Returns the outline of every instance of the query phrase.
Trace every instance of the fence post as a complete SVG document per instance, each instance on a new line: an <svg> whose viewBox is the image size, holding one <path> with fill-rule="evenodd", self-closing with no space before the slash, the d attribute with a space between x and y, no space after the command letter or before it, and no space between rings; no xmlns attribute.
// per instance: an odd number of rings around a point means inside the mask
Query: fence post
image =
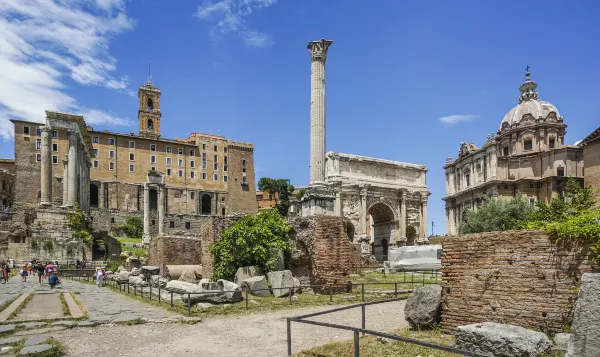
<svg viewBox="0 0 600 357"><path fill-rule="evenodd" d="M127 294L130 294L130 286L127 282Z"/></svg>
<svg viewBox="0 0 600 357"><path fill-rule="evenodd" d="M158 302L160 306L161 300L161 289L160 284L159 282L158 289Z"/></svg>
<svg viewBox="0 0 600 357"><path fill-rule="evenodd" d="M359 347L359 334L357 330L355 330L354 333L354 357L358 357L360 356Z"/></svg>
<svg viewBox="0 0 600 357"><path fill-rule="evenodd" d="M245 301L246 309L247 311L249 307L248 305L249 301L248 296L248 290L245 290Z"/></svg>
<svg viewBox="0 0 600 357"><path fill-rule="evenodd" d="M292 289L290 286L289 291L289 302L291 306L292 304Z"/></svg>
<svg viewBox="0 0 600 357"><path fill-rule="evenodd" d="M361 306L362 314L362 330L366 329L366 306L364 304ZM362 334L365 335L365 332L363 331Z"/></svg>
<svg viewBox="0 0 600 357"><path fill-rule="evenodd" d="M332 284L329 284L329 290L330 300L330 304L334 303L333 302L332 293Z"/></svg>
<svg viewBox="0 0 600 357"><path fill-rule="evenodd" d="M138 296L136 295L137 291L137 288L134 284L134 296Z"/></svg>
<svg viewBox="0 0 600 357"><path fill-rule="evenodd" d="M172 309L173 306L173 293L171 290L170 305Z"/></svg>
<svg viewBox="0 0 600 357"><path fill-rule="evenodd" d="M188 299L187 303L188 313L188 317L192 316L191 315L191 303L190 294L188 291Z"/></svg>
<svg viewBox="0 0 600 357"><path fill-rule="evenodd" d="M436 269L435 274L435 280L437 284L438 275L438 272Z"/></svg>
<svg viewBox="0 0 600 357"><path fill-rule="evenodd" d="M150 283L150 295L149 293L150 296L149 298L151 302L152 300L152 283Z"/></svg>
<svg viewBox="0 0 600 357"><path fill-rule="evenodd" d="M397 297L398 292L397 287L397 283L398 282L394 283L394 295L396 299Z"/></svg>
<svg viewBox="0 0 600 357"><path fill-rule="evenodd" d="M292 352L291 347L291 322L290 318L287 318L287 350L288 356L291 356Z"/></svg>
<svg viewBox="0 0 600 357"><path fill-rule="evenodd" d="M425 272L422 273L423 277L423 281L422 279L423 283L423 287L425 284Z"/></svg>
<svg viewBox="0 0 600 357"><path fill-rule="evenodd" d="M360 284L362 285L361 288L361 299L364 304L365 301L364 293L365 285L364 283Z"/></svg>
<svg viewBox="0 0 600 357"><path fill-rule="evenodd" d="M411 271L411 288L414 289L414 271Z"/></svg>

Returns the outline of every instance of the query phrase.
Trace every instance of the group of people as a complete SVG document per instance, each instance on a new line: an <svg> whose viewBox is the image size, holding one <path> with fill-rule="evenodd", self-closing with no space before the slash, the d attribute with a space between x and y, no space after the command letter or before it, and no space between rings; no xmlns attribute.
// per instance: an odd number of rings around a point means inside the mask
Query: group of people
<svg viewBox="0 0 600 357"><path fill-rule="evenodd" d="M41 286L47 278L51 288L57 285L60 281L58 274L59 266L57 261L53 262L37 262L35 258L31 262L22 265L19 271L19 274L22 282L26 282L28 276L38 276L38 281ZM3 284L7 283L11 269L9 265L5 262L1 262L1 266Z"/></svg>

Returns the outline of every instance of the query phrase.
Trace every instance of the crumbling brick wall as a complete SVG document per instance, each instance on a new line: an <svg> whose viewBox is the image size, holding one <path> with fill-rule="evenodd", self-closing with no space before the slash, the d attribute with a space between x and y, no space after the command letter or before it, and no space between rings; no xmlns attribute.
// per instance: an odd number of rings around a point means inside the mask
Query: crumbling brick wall
<svg viewBox="0 0 600 357"><path fill-rule="evenodd" d="M582 274L593 269L590 251L583 246L563 247L555 245L544 231L517 231L495 232L454 236L443 239L442 275L443 279L442 330L452 334L457 326L487 321L510 324L531 328L560 332L570 325L571 310L574 306Z"/></svg>

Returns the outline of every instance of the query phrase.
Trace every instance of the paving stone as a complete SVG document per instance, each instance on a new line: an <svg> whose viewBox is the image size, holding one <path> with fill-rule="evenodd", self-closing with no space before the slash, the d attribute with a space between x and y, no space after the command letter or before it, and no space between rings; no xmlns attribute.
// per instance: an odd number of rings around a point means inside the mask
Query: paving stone
<svg viewBox="0 0 600 357"><path fill-rule="evenodd" d="M10 346L0 347L0 355L5 355L13 351L13 347Z"/></svg>
<svg viewBox="0 0 600 357"><path fill-rule="evenodd" d="M54 332L61 331L66 329L66 327L62 326L54 326L56 327L47 328L32 330L20 331L16 333L15 332L15 336L29 336L48 333L50 332Z"/></svg>
<svg viewBox="0 0 600 357"><path fill-rule="evenodd" d="M38 336L30 337L25 341L24 346L28 346L35 345L39 344L52 337L49 335L40 335Z"/></svg>
<svg viewBox="0 0 600 357"><path fill-rule="evenodd" d="M11 336L13 337L0 338L0 345L13 344L18 342L24 338L25 337L19 337Z"/></svg>
<svg viewBox="0 0 600 357"><path fill-rule="evenodd" d="M126 314L121 316L120 316L112 320L112 323L125 323L131 321L133 321L139 319L139 317L135 315L130 315Z"/></svg>
<svg viewBox="0 0 600 357"><path fill-rule="evenodd" d="M90 322L97 324L106 324L111 322L112 318L110 317L97 317L95 318L90 318L89 321Z"/></svg>
<svg viewBox="0 0 600 357"><path fill-rule="evenodd" d="M77 324L78 327L91 327L96 325L97 324L91 321L79 321Z"/></svg>
<svg viewBox="0 0 600 357"><path fill-rule="evenodd" d="M29 322L25 323L22 323L17 326L27 329L38 328L47 325L47 323L45 322Z"/></svg>
<svg viewBox="0 0 600 357"><path fill-rule="evenodd" d="M12 324L10 325L0 325L0 333L10 332L15 330L16 329L16 325Z"/></svg>
<svg viewBox="0 0 600 357"><path fill-rule="evenodd" d="M66 320L64 321L57 321L52 323L51 325L54 326L62 326L71 327L76 325L76 321Z"/></svg>
<svg viewBox="0 0 600 357"><path fill-rule="evenodd" d="M33 355L51 350L53 346L49 344L43 344L39 345L36 345L23 347L20 352L20 355L24 355L25 356L29 355Z"/></svg>

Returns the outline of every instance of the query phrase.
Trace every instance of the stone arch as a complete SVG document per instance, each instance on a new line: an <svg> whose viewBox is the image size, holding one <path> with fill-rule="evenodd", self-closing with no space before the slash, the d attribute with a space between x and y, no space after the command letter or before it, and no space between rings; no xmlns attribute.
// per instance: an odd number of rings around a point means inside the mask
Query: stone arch
<svg viewBox="0 0 600 357"><path fill-rule="evenodd" d="M367 213L371 216L373 223L373 254L377 260L382 261L386 260L389 250L390 243L394 241L394 238L398 229L398 222L395 211L385 202L376 202L368 208Z"/></svg>
<svg viewBox="0 0 600 357"><path fill-rule="evenodd" d="M90 188L89 192L90 198L90 206L93 207L98 207L99 205L99 189L97 185L93 183L90 183Z"/></svg>
<svg viewBox="0 0 600 357"><path fill-rule="evenodd" d="M148 98L147 103L147 108L148 110L152 110L153 108L154 107L152 98Z"/></svg>
<svg viewBox="0 0 600 357"><path fill-rule="evenodd" d="M349 239L349 241L353 242L354 241L355 233L355 228L353 224L351 222L347 221L346 224L346 233Z"/></svg>
<svg viewBox="0 0 600 357"><path fill-rule="evenodd" d="M119 260L121 252L121 245L119 241L105 232L92 232L93 237L92 252L93 259L104 260ZM83 253L85 257L85 250Z"/></svg>
<svg viewBox="0 0 600 357"><path fill-rule="evenodd" d="M209 215L212 214L212 197L208 194L203 194L201 200L201 214L205 215Z"/></svg>

